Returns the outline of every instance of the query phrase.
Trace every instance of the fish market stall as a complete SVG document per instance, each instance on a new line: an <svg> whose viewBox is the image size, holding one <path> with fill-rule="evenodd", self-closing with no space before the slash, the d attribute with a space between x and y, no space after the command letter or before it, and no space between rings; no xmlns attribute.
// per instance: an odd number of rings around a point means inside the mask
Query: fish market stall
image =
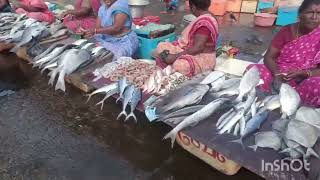
<svg viewBox="0 0 320 180"><path fill-rule="evenodd" d="M48 27L26 19L21 25L21 29L17 28L17 32L8 32L0 37L1 41L15 42L14 52L37 68L41 69L41 73L48 72L50 77L49 84L53 85L57 76L55 90L66 91L64 80L72 84L88 94L89 98L97 94L104 94L105 96L98 104L103 108L104 101L112 96L122 101L122 110L118 117L125 121L133 119L137 123L134 113L135 109L145 113L147 118L151 121L162 121L174 129L163 138L170 139L173 147L175 140L185 149L218 170L228 175L236 174L242 166L266 179L306 179L304 171L291 168L279 171L275 169L275 162L287 158L306 158L318 155L311 149L318 137L313 135L320 123L311 120L320 112L314 109L300 106L300 100L294 89L287 85L281 85L279 95L267 96L259 92L256 87L261 83L258 71L254 68L250 69L244 76L240 78L249 63L239 60L220 57L217 60L217 66L215 71L201 74L190 79L176 72L169 66L165 69L158 68L153 61L140 59L136 60L123 57L113 61L113 54L109 51L84 39L76 40L69 38L64 38L54 42L38 44L39 40L43 40L47 31L59 29L59 25ZM29 31L35 36L27 36ZM131 112L125 111L128 105ZM305 114L317 114L309 117ZM13 19L18 22L16 18L24 18L19 16ZM304 135L300 132L309 132ZM292 161L286 161L289 165ZM34 37L40 38L35 41ZM48 33L52 35L56 33Z"/></svg>

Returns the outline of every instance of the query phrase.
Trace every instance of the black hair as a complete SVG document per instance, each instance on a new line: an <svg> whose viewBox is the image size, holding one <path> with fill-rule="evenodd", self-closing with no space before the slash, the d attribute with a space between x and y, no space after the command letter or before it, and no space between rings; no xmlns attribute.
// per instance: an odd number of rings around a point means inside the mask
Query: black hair
<svg viewBox="0 0 320 180"><path fill-rule="evenodd" d="M311 5L316 4L316 5L320 4L320 0L304 0L299 8L299 13L303 12L305 10L311 6Z"/></svg>
<svg viewBox="0 0 320 180"><path fill-rule="evenodd" d="M192 5L196 7L198 9L203 10L207 10L211 4L211 0L189 0L189 3L191 7Z"/></svg>

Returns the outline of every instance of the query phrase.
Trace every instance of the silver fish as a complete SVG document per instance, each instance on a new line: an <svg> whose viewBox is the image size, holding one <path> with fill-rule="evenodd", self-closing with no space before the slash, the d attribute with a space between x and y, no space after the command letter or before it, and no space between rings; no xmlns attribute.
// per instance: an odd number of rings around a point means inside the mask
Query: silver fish
<svg viewBox="0 0 320 180"><path fill-rule="evenodd" d="M86 44L82 47L80 48L82 49L89 50L87 51L92 51L94 47L95 49L96 45L93 43L88 43Z"/></svg>
<svg viewBox="0 0 320 180"><path fill-rule="evenodd" d="M292 116L297 110L301 102L301 99L297 91L289 85L284 83L283 82L280 88L280 100L282 115L283 118Z"/></svg>
<svg viewBox="0 0 320 180"><path fill-rule="evenodd" d="M212 93L213 96L218 98L224 96L232 96L237 95L239 94L239 90L236 88L232 87L228 89L227 89L214 93Z"/></svg>
<svg viewBox="0 0 320 180"><path fill-rule="evenodd" d="M69 30L67 29L61 29L59 30L49 37L52 38L57 38L68 34L69 32Z"/></svg>
<svg viewBox="0 0 320 180"><path fill-rule="evenodd" d="M22 46L23 46L28 43L33 39L31 38L34 38L40 35L41 35L42 32L46 30L46 27L42 25L38 25L40 26L31 26L25 29L21 38L21 40L18 44L17 43L15 47L10 50L10 52L15 52Z"/></svg>
<svg viewBox="0 0 320 180"><path fill-rule="evenodd" d="M225 82L225 76L223 76L210 84L212 85L211 86L210 91L215 91L213 92L219 91Z"/></svg>
<svg viewBox="0 0 320 180"><path fill-rule="evenodd" d="M223 72L219 71L214 71L212 72L201 81L200 84L210 84L219 79L220 78L224 77L225 75Z"/></svg>
<svg viewBox="0 0 320 180"><path fill-rule="evenodd" d="M220 90L224 90L232 88L235 89L233 88L238 88L240 84L241 79L239 78L230 78L232 79L225 80L223 84L220 88Z"/></svg>
<svg viewBox="0 0 320 180"><path fill-rule="evenodd" d="M277 120L272 123L272 130L277 132L281 134L283 134L285 131L290 120L288 119L281 119L281 118Z"/></svg>
<svg viewBox="0 0 320 180"><path fill-rule="evenodd" d="M233 135L236 136L237 136L240 130L240 126L239 122L238 122L235 127L234 130Z"/></svg>
<svg viewBox="0 0 320 180"><path fill-rule="evenodd" d="M285 134L285 137L290 140L294 141L305 147L313 147L317 140L319 136L319 131L314 127L313 126L303 122L295 120L291 120L288 124Z"/></svg>
<svg viewBox="0 0 320 180"><path fill-rule="evenodd" d="M167 134L164 138L165 139L171 138L171 146L173 147L176 136L178 132L186 128L186 127L193 126L197 125L199 122L204 120L211 116L212 114L218 110L223 107L223 105L227 103L230 100L226 99L218 99L211 102L195 113L189 116L185 119Z"/></svg>
<svg viewBox="0 0 320 180"><path fill-rule="evenodd" d="M197 104L201 101L203 97L208 91L210 86L201 84L197 84L195 85L190 85L184 86L174 91L169 92L167 95L163 96L163 101L160 103L156 105L157 111L157 112L161 112L159 114L167 112L170 110L177 110L189 105L196 104Z"/></svg>
<svg viewBox="0 0 320 180"><path fill-rule="evenodd" d="M117 119L118 121L119 119L123 114L126 118L127 117L126 108L128 104L131 100L133 96L134 89L135 89L133 85L130 85L125 89L124 94L124 99L122 104L123 106L122 105L122 110L118 116Z"/></svg>
<svg viewBox="0 0 320 180"><path fill-rule="evenodd" d="M59 30L64 28L64 25L61 23L54 23L50 25L50 33L53 35L59 31Z"/></svg>
<svg viewBox="0 0 320 180"><path fill-rule="evenodd" d="M117 83L114 83L114 85L113 89L111 89L107 91L105 91L106 95L105 96L101 101L96 104L97 105L101 105L101 109L102 111L105 100L114 95L118 93L119 93L119 91Z"/></svg>
<svg viewBox="0 0 320 180"><path fill-rule="evenodd" d="M230 120L225 123L222 123L219 127L218 125L219 132L217 133L222 134L226 132L230 129L235 126L244 115L244 108L240 108L242 109L237 110L235 114Z"/></svg>
<svg viewBox="0 0 320 180"><path fill-rule="evenodd" d="M299 108L295 116L297 121L298 120L307 123L313 126L318 128L320 131L320 112L319 112L314 108L312 108L303 106Z"/></svg>
<svg viewBox="0 0 320 180"><path fill-rule="evenodd" d="M255 134L255 145L251 146L248 146L256 151L258 147L267 148L271 148L277 151L281 148L281 139L278 135L278 134L272 131L269 131L265 132L259 132Z"/></svg>
<svg viewBox="0 0 320 180"><path fill-rule="evenodd" d="M134 113L134 111L140 101L141 101L142 97L142 92L139 90L141 89L135 88L134 89L131 100L130 101L130 110L131 110L128 116L126 117L125 121L129 120L130 117L134 117L133 118L137 124L137 119Z"/></svg>
<svg viewBox="0 0 320 180"><path fill-rule="evenodd" d="M259 112L248 121L245 129L243 134L240 139L233 141L239 143L244 147L243 141L244 139L245 138L259 129L260 129L261 124L266 120L270 111L271 110L264 110L266 111Z"/></svg>
<svg viewBox="0 0 320 180"><path fill-rule="evenodd" d="M175 125L179 124L180 123L186 118L189 116L180 116L178 117L172 117L165 120L164 121L164 122L171 123Z"/></svg>
<svg viewBox="0 0 320 180"><path fill-rule="evenodd" d="M53 74L59 73L59 75L55 88L55 90L61 89L59 90L65 91L65 80L64 82L65 75L68 75L77 70L80 65L91 59L91 56L88 51L84 50L72 49L67 51L66 51L64 55L61 58L61 60L59 66L55 69L53 70ZM51 76L49 83L54 81L55 76Z"/></svg>
<svg viewBox="0 0 320 180"><path fill-rule="evenodd" d="M35 57L33 59L34 62L42 58L53 51L56 47L60 46L64 46L61 44L52 44L51 46L42 53Z"/></svg>
<svg viewBox="0 0 320 180"><path fill-rule="evenodd" d="M239 94L236 100L237 101L239 102L242 101L243 97L247 94L260 83L260 73L257 67L255 66L254 66L245 73L240 82L239 89Z"/></svg>
<svg viewBox="0 0 320 180"><path fill-rule="evenodd" d="M82 45L87 44L88 40L86 39L80 39L72 43L73 44L77 46L81 46Z"/></svg>
<svg viewBox="0 0 320 180"><path fill-rule="evenodd" d="M88 95L87 94L88 98L86 102L86 103L89 102L89 101L93 95L100 93L106 93L113 90L113 89L117 89L118 88L118 84L116 83L111 83L113 84L109 84L102 87L94 91Z"/></svg>
<svg viewBox="0 0 320 180"><path fill-rule="evenodd" d="M120 79L120 81L118 81L119 92L119 96L116 101L116 103L121 99L123 99L123 95L125 90L129 85L126 77L122 77L124 78Z"/></svg>
<svg viewBox="0 0 320 180"><path fill-rule="evenodd" d="M186 107L173 112L160 118L159 121L163 121L167 119L181 116L189 115L196 112L197 111L204 107L204 105L196 105L194 106Z"/></svg>

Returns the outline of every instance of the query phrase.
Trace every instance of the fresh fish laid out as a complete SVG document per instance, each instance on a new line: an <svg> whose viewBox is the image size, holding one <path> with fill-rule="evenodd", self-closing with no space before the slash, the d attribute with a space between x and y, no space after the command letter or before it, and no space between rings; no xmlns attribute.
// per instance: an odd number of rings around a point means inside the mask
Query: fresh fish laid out
<svg viewBox="0 0 320 180"><path fill-rule="evenodd" d="M25 30L24 31L22 37L21 36L21 41L19 43L18 42L14 48L10 50L12 52L16 52L18 49L19 48L28 43L34 38L40 35L44 31L46 31L46 27L42 25L37 25L39 26L31 26L29 27Z"/></svg>
<svg viewBox="0 0 320 180"><path fill-rule="evenodd" d="M128 82L126 77L124 77L118 81L119 95L119 96L116 101L117 102L122 99L123 99L125 89L130 85L129 82Z"/></svg>
<svg viewBox="0 0 320 180"><path fill-rule="evenodd" d="M303 122L295 120L291 120L288 124L285 135L287 139L294 141L305 147L310 148L312 148L315 144L319 136L319 130L318 130L314 127L313 126Z"/></svg>
<svg viewBox="0 0 320 180"><path fill-rule="evenodd" d="M68 29L61 29L59 30L50 36L50 38L56 38L66 35L68 35L69 31Z"/></svg>
<svg viewBox="0 0 320 180"><path fill-rule="evenodd" d="M101 101L96 104L97 105L101 105L101 111L103 108L105 100L114 95L118 93L119 93L118 85L117 84L116 88L112 89L109 91L107 91L105 96Z"/></svg>
<svg viewBox="0 0 320 180"><path fill-rule="evenodd" d="M212 72L199 83L202 84L210 84L219 79L225 76L225 73L224 73L220 71L214 71Z"/></svg>
<svg viewBox="0 0 320 180"><path fill-rule="evenodd" d="M219 91L224 84L226 80L225 81L225 76L222 76L222 77L218 79L211 83L211 86L210 91L214 91L215 92Z"/></svg>
<svg viewBox="0 0 320 180"><path fill-rule="evenodd" d="M135 121L137 124L137 119L134 113L134 111L136 108L139 102L141 101L142 97L142 93L140 89L138 88L134 88L132 95L132 97L130 101L130 110L131 110L127 117L126 117L125 121L129 120L131 116Z"/></svg>
<svg viewBox="0 0 320 180"><path fill-rule="evenodd" d="M191 85L183 86L175 91L170 92L166 95L161 98L163 99L159 102L161 103L156 104L157 114L162 114L169 111L181 109L182 108L189 105L193 105L197 104L202 100L203 96L207 93L209 89L208 85L201 84L197 84L195 85Z"/></svg>
<svg viewBox="0 0 320 180"><path fill-rule="evenodd" d="M239 140L232 141L239 143L244 147L243 140L250 135L260 129L261 124L266 121L267 118L270 111L268 110L264 110L266 111L259 112L248 121L245 128L243 135L241 136Z"/></svg>
<svg viewBox="0 0 320 180"><path fill-rule="evenodd" d="M280 101L282 114L283 118L288 117L290 117L295 114L301 102L301 99L298 93L294 88L287 84L283 83L282 84L280 88Z"/></svg>
<svg viewBox="0 0 320 180"><path fill-rule="evenodd" d="M135 87L132 85L130 85L125 89L124 94L122 105L122 110L118 116L117 119L118 121L123 114L126 118L127 116L126 108L129 103L131 100L133 96L133 92L135 91Z"/></svg>
<svg viewBox="0 0 320 180"><path fill-rule="evenodd" d="M237 101L239 102L242 101L243 97L247 94L254 88L260 84L262 83L260 78L260 74L258 68L254 66L245 73L240 82L239 89L239 94L236 100Z"/></svg>
<svg viewBox="0 0 320 180"><path fill-rule="evenodd" d="M167 119L181 116L190 115L196 112L205 106L203 105L194 105L196 106L191 106L183 108L164 116L159 119L159 121L165 121Z"/></svg>
<svg viewBox="0 0 320 180"><path fill-rule="evenodd" d="M296 117L295 115L296 120L298 120L304 122L313 126L319 129L320 131L320 113L317 109L303 106L301 107L300 107L296 113Z"/></svg>
<svg viewBox="0 0 320 180"><path fill-rule="evenodd" d="M62 55L57 68L52 71L51 76L49 82L49 84L53 84L54 81L57 74L59 73L59 77L56 84L55 89L56 90L61 89L59 90L65 91L65 83L64 79L65 75L68 75L77 70L80 65L87 62L88 61L92 60L91 56L89 52L85 50L73 49L69 49L71 50L68 50Z"/></svg>
<svg viewBox="0 0 320 180"><path fill-rule="evenodd" d="M52 44L51 46L42 53L35 57L33 59L34 62L42 58L53 51L56 47L60 47L64 45L62 44Z"/></svg>
<svg viewBox="0 0 320 180"><path fill-rule="evenodd" d="M198 124L199 122L204 120L208 118L214 113L218 110L224 107L224 105L229 104L226 102L230 101L227 99L219 99L215 100L206 105L198 111L194 113L186 118L172 130L163 138L166 139L170 138L172 147L173 147L174 143L176 137L178 132L190 126L194 126Z"/></svg>
<svg viewBox="0 0 320 180"><path fill-rule="evenodd" d="M271 148L277 151L281 148L281 139L278 134L272 131L269 131L265 132L260 132L255 134L255 145L251 146L248 146L253 149L256 151L258 147L265 148Z"/></svg>
<svg viewBox="0 0 320 180"><path fill-rule="evenodd" d="M106 94L111 91L115 90L119 90L118 87L118 83L111 83L113 84L106 85L94 91L88 95L87 103L88 102L89 102L92 96L96 94L102 93L106 93Z"/></svg>
<svg viewBox="0 0 320 180"><path fill-rule="evenodd" d="M59 31L60 30L64 28L64 25L63 24L59 22L60 23L54 23L50 25L50 33L53 35Z"/></svg>

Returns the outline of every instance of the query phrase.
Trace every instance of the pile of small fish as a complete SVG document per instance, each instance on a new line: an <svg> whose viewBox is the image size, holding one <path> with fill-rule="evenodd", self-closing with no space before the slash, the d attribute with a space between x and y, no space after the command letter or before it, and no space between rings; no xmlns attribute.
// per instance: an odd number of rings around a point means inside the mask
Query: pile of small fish
<svg viewBox="0 0 320 180"><path fill-rule="evenodd" d="M55 90L61 89L59 90L65 91L65 84L64 79L65 75L68 75L80 68L82 68L88 65L96 59L98 58L102 58L107 55L111 52L101 47L96 47L94 43L90 43L86 40L78 40L72 44L53 44L46 50L37 56L33 58L32 65L33 63L33 67L40 67L42 74L46 70L52 71L49 73L50 77L49 84L53 85L53 84L58 73L59 77L56 85Z"/></svg>
<svg viewBox="0 0 320 180"><path fill-rule="evenodd" d="M122 116L126 116L125 121L129 120L131 116L137 123L137 119L134 113L134 111L141 100L142 98L142 93L140 89L135 87L134 85L130 84L130 83L125 76L124 78L120 79L118 82L107 85L94 91L90 94L89 95L88 102L92 96L99 93L104 93L106 94L104 98L99 102L98 101L97 105L101 105L101 110L103 107L104 101L111 96L116 95L114 94L119 94L119 99L118 97L117 102L122 99L122 110L120 114L118 115L117 120ZM130 103L130 113L128 114L127 115L126 108Z"/></svg>
<svg viewBox="0 0 320 180"><path fill-rule="evenodd" d="M96 81L102 78L110 78L114 71L121 67L122 67L126 66L130 64L135 60L129 57L121 57L116 60L110 63L105 64L103 67L96 69L93 73L93 74L95 77L96 78L92 81Z"/></svg>

